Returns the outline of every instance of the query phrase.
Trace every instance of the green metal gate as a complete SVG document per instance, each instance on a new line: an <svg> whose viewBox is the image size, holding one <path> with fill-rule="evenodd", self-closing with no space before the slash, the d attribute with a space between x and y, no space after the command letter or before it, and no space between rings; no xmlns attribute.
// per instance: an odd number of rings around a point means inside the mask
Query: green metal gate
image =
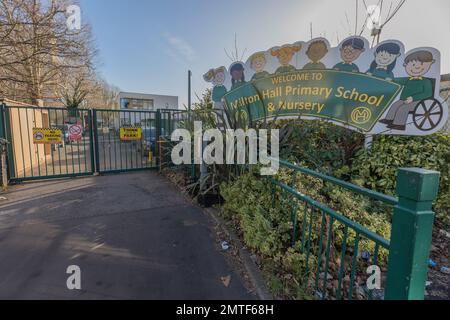
<svg viewBox="0 0 450 320"><path fill-rule="evenodd" d="M77 110L70 112L65 108L32 107L28 106L8 106L2 105L0 114L1 120L1 136L8 141L8 175L10 180L19 181L36 180L46 178L58 178L76 176L90 175L94 173L93 140L91 125L92 112L88 110ZM34 144L32 130L37 128L49 128L62 130L61 144ZM69 127L76 123L82 130L80 139L76 141L69 139Z"/></svg>
<svg viewBox="0 0 450 320"><path fill-rule="evenodd" d="M93 110L94 126L96 158L97 173L105 173L131 171L142 170L156 168L158 164L158 141L161 134L160 117L159 111L141 111L97 110ZM141 128L142 132L142 139L134 141L123 141L120 137L120 128L131 128L136 127Z"/></svg>
<svg viewBox="0 0 450 320"><path fill-rule="evenodd" d="M144 111L131 110L81 109L70 111L66 108L59 108L24 106L12 106L0 105L0 138L4 138L9 141L8 148L8 172L9 180L14 182L89 175L96 173L110 173L154 169L159 166L159 137L169 137L173 131L178 128L185 117L185 112L178 110ZM61 129L61 144L36 144L33 138L33 131L37 128ZM141 128L141 139L133 141L125 141L120 138L120 128ZM73 142L69 137L69 129L75 124L82 129L82 138Z"/></svg>

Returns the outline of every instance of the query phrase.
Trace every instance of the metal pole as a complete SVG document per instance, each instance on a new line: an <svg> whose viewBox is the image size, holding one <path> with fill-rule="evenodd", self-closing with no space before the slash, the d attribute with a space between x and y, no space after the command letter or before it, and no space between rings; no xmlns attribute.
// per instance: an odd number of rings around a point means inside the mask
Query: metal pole
<svg viewBox="0 0 450 320"><path fill-rule="evenodd" d="M95 158L95 169L94 174L100 174L100 164L99 153L100 155L99 148L98 126L97 115L97 110L93 109L95 110L92 110L93 114L92 115L92 120L93 124L92 125L94 137L94 148L95 154L94 152Z"/></svg>
<svg viewBox="0 0 450 320"><path fill-rule="evenodd" d="M188 72L188 110L190 114L191 111L191 83L192 73L189 69Z"/></svg>
<svg viewBox="0 0 450 320"><path fill-rule="evenodd" d="M192 124L192 131L194 131L194 126L192 121L191 123L191 102L192 104L191 97L191 82L192 74L191 70L188 70L188 122L191 126ZM193 163L191 165L191 180L194 181L195 179L195 161L193 161Z"/></svg>
<svg viewBox="0 0 450 320"><path fill-rule="evenodd" d="M200 181L202 182L200 186L200 191L203 192L205 187L204 182L208 173L208 169L207 165L204 160L203 153L207 146L209 141L203 140L202 141L202 157L200 169Z"/></svg>
<svg viewBox="0 0 450 320"><path fill-rule="evenodd" d="M0 145L1 165L0 163L1 174L0 172L2 182L1 183L2 188L3 186L3 191L5 191L7 187L8 183L7 162L6 156L7 152L8 141L4 138L6 138L6 131L4 119L4 110L6 107L4 103L0 104Z"/></svg>
<svg viewBox="0 0 450 320"><path fill-rule="evenodd" d="M373 137L371 134L370 136L366 136L365 139L365 149L369 150L370 151L372 149Z"/></svg>
<svg viewBox="0 0 450 320"><path fill-rule="evenodd" d="M92 174L96 173L98 169L98 167L96 167L96 150L94 140L94 130L98 130L94 122L93 110L89 108L88 112L89 130L89 144L90 152L91 164L91 168Z"/></svg>

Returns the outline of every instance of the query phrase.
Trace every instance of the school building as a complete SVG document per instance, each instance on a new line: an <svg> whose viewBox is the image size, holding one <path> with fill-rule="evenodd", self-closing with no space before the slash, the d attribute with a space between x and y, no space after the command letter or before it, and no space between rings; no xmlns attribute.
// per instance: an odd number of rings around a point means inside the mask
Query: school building
<svg viewBox="0 0 450 320"><path fill-rule="evenodd" d="M148 94L125 92L120 92L119 97L120 110L136 110L155 111L159 109L178 109L178 96L159 95L153 94Z"/></svg>

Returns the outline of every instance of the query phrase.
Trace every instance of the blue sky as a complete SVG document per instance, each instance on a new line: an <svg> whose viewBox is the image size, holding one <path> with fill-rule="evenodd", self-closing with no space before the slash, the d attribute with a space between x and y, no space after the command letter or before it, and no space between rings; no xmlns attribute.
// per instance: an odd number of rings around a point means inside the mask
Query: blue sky
<svg viewBox="0 0 450 320"><path fill-rule="evenodd" d="M349 35L355 24L355 0L349 0L228 0L224 1L208 0L79 0L83 17L92 25L94 37L100 51L99 60L99 70L104 78L124 91L176 95L180 96L180 108L187 100L187 69L193 70L193 90L200 95L208 85L203 82L202 75L210 68L232 63L223 50L234 51L234 35L237 34L239 52L246 60L249 54L275 46L310 39L310 23L313 22L313 37L324 36L335 46L338 38L342 39ZM450 0L434 0L428 1L408 0L395 19L386 26L382 40L397 39L403 41L407 50L421 46L433 46L442 52L442 68L444 73L450 73L450 41L443 36L450 28ZM360 0L360 20L364 19L364 6ZM378 4L377 0L366 0L367 5ZM391 1L385 0L387 9ZM393 0L395 6L398 0Z"/></svg>

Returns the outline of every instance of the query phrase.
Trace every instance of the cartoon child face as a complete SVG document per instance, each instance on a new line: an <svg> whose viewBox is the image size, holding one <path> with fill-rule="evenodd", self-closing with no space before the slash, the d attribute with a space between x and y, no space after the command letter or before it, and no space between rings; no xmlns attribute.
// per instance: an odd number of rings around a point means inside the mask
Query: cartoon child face
<svg viewBox="0 0 450 320"><path fill-rule="evenodd" d="M266 59L263 57L265 56L259 55L261 56L256 56L252 61L251 65L252 69L256 71L256 72L260 72L264 71L264 69L266 65Z"/></svg>
<svg viewBox="0 0 450 320"><path fill-rule="evenodd" d="M281 65L284 66L288 66L293 57L295 53L295 51L290 49L291 48L285 48L281 50L280 50L278 54L278 59Z"/></svg>
<svg viewBox="0 0 450 320"><path fill-rule="evenodd" d="M222 85L225 81L225 74L222 70L221 72L216 73L214 79L213 78L213 83L215 86Z"/></svg>
<svg viewBox="0 0 450 320"><path fill-rule="evenodd" d="M425 75L430 69L434 61L427 62L423 62L416 60L412 60L405 64L405 69L408 74L412 77L417 77Z"/></svg>
<svg viewBox="0 0 450 320"><path fill-rule="evenodd" d="M315 42L311 44L307 52L307 55L311 61L316 62L320 61L328 52L328 48L324 42L320 41L321 42Z"/></svg>
<svg viewBox="0 0 450 320"><path fill-rule="evenodd" d="M238 69L231 71L231 73L232 79L236 81L240 81L243 77L243 74L244 70Z"/></svg>
<svg viewBox="0 0 450 320"><path fill-rule="evenodd" d="M340 49L341 53L341 56L344 62L348 63L352 63L353 61L357 60L364 50L358 49L350 45L351 46L346 46Z"/></svg>
<svg viewBox="0 0 450 320"><path fill-rule="evenodd" d="M392 54L386 51L382 51L380 52L375 54L375 61L377 65L382 67L386 67L392 64L400 55L401 54Z"/></svg>

